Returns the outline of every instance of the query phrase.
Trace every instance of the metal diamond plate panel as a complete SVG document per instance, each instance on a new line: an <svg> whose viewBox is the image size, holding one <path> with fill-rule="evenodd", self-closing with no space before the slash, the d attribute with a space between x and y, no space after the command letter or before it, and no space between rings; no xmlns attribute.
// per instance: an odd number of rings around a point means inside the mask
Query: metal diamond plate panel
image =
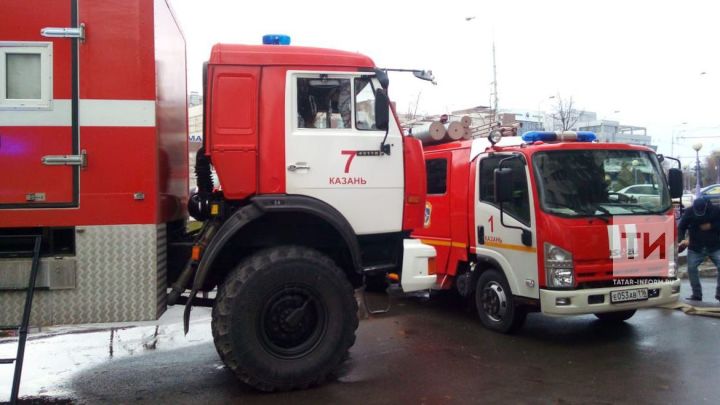
<svg viewBox="0 0 720 405"><path fill-rule="evenodd" d="M31 320L32 325L48 325L136 321L157 319L165 309L166 273L166 233L164 224L158 225L143 225L89 226L76 228L76 258L77 264L75 289L54 291L36 290ZM0 291L0 324L19 324L25 295L24 291Z"/></svg>

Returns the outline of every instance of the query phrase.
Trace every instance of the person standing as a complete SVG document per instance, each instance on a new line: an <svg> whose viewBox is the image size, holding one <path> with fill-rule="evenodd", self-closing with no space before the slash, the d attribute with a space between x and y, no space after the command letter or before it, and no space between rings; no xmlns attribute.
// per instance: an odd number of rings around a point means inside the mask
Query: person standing
<svg viewBox="0 0 720 405"><path fill-rule="evenodd" d="M705 198L699 197L693 203L692 208L685 211L678 226L679 249L688 248L688 274L693 294L687 300L702 301L702 290L697 267L708 257L720 271L720 208L716 207ZM720 272L719 270L715 298L720 301ZM689 231L689 239L684 238L687 231Z"/></svg>

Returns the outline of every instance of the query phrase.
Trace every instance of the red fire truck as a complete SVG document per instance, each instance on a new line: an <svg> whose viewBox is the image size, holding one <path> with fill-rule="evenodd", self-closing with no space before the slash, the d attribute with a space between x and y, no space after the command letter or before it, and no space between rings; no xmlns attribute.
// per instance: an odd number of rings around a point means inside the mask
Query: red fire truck
<svg viewBox="0 0 720 405"><path fill-rule="evenodd" d="M664 304L678 299L680 283L676 278L675 226L671 201L682 193L682 177L679 169L670 169L667 179L659 165L663 158L647 147L593 142L593 133L534 132L519 136L501 137L502 131L493 131L489 138L425 146L428 194L424 226L413 235L437 248L438 289L456 289L463 297L474 297L480 319L487 328L502 332L511 332L522 325L529 310L551 315L594 314L603 321L620 321L630 318L637 308ZM643 187L647 191L634 194L632 190Z"/></svg>
<svg viewBox="0 0 720 405"><path fill-rule="evenodd" d="M302 388L323 381L345 357L355 338L357 303L353 294L367 275L394 273L406 291L426 289L435 283L433 248L409 237L411 229L421 226L426 193L421 142L403 135L387 98L388 75L364 55L334 50L278 45L290 42L285 36L266 36L267 45L215 45L204 68L204 144L196 160L197 191L189 196L185 45L183 35L166 1L12 0L2 2L3 22L0 26L0 171L4 173L0 196L0 326L14 323L22 312L32 261L39 262L31 324L43 325L154 320L161 316L168 305L184 304L186 328L192 305L213 306L212 332L219 355L241 380L262 390ZM188 212L204 225L188 232ZM37 235L41 238L36 260L31 259ZM421 70L415 76L430 78Z"/></svg>

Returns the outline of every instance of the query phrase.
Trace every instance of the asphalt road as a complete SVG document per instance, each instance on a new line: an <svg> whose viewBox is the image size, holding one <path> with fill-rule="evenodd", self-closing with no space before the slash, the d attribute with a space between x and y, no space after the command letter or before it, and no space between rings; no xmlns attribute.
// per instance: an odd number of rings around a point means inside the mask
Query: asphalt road
<svg viewBox="0 0 720 405"><path fill-rule="evenodd" d="M509 337L485 330L470 311L457 301L444 295L425 301L418 299L395 300L391 313L362 320L350 358L334 382L310 390L272 394L258 393L238 383L217 357L209 331L209 311L194 309L191 333L183 337L178 307L168 312L157 327L150 325L124 329L77 333L77 329L44 331L30 340L21 394L28 400L41 398L52 403L67 400L74 403L161 403L336 404L553 403L717 403L720 396L718 373L720 369L720 318L687 315L679 311L651 309L641 311L623 325L604 325L592 316L554 318L531 314L523 330ZM0 401L8 397L12 367L4 366L0 372ZM703 279L707 302L714 296L715 279ZM8 355L15 344L1 342L0 357ZM683 297L690 291L684 282Z"/></svg>

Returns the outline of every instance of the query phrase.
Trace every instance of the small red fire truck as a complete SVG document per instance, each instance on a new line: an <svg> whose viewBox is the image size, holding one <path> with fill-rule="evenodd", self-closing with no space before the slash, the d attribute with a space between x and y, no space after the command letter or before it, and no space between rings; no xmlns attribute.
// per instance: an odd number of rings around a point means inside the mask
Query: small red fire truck
<svg viewBox="0 0 720 405"><path fill-rule="evenodd" d="M495 131L487 138L425 146L428 193L424 226L413 235L437 248L438 289L456 289L463 297L473 297L481 321L488 328L502 332L511 332L522 325L529 310L551 315L594 314L602 320L621 321L630 318L637 308L664 304L678 299L680 283L676 278L675 226L671 201L682 193L682 177L679 169L670 169L667 179L660 167L663 157L642 146L592 142L595 134L582 132L531 132L522 136L501 137L502 132Z"/></svg>
<svg viewBox="0 0 720 405"><path fill-rule="evenodd" d="M31 324L42 325L155 320L172 304L185 304L186 329L191 305L213 306L212 331L220 358L245 382L263 390L303 388L323 381L346 357L358 325L353 288L360 287L367 276L392 272L406 291L426 289L435 283L433 248L409 237L411 229L421 227L426 192L421 142L402 133L387 96L388 75L363 54L288 45L287 36L267 36L265 45L215 45L204 68L204 146L196 156L197 191L189 196L185 40L166 1L3 0L0 30L0 170L4 175L0 191L0 326L15 323L22 311L33 261L39 265ZM188 212L203 223L202 228L187 232ZM39 260L32 260L35 237L40 235ZM417 77L431 79L424 71L415 71ZM217 289L217 295L197 295Z"/></svg>

